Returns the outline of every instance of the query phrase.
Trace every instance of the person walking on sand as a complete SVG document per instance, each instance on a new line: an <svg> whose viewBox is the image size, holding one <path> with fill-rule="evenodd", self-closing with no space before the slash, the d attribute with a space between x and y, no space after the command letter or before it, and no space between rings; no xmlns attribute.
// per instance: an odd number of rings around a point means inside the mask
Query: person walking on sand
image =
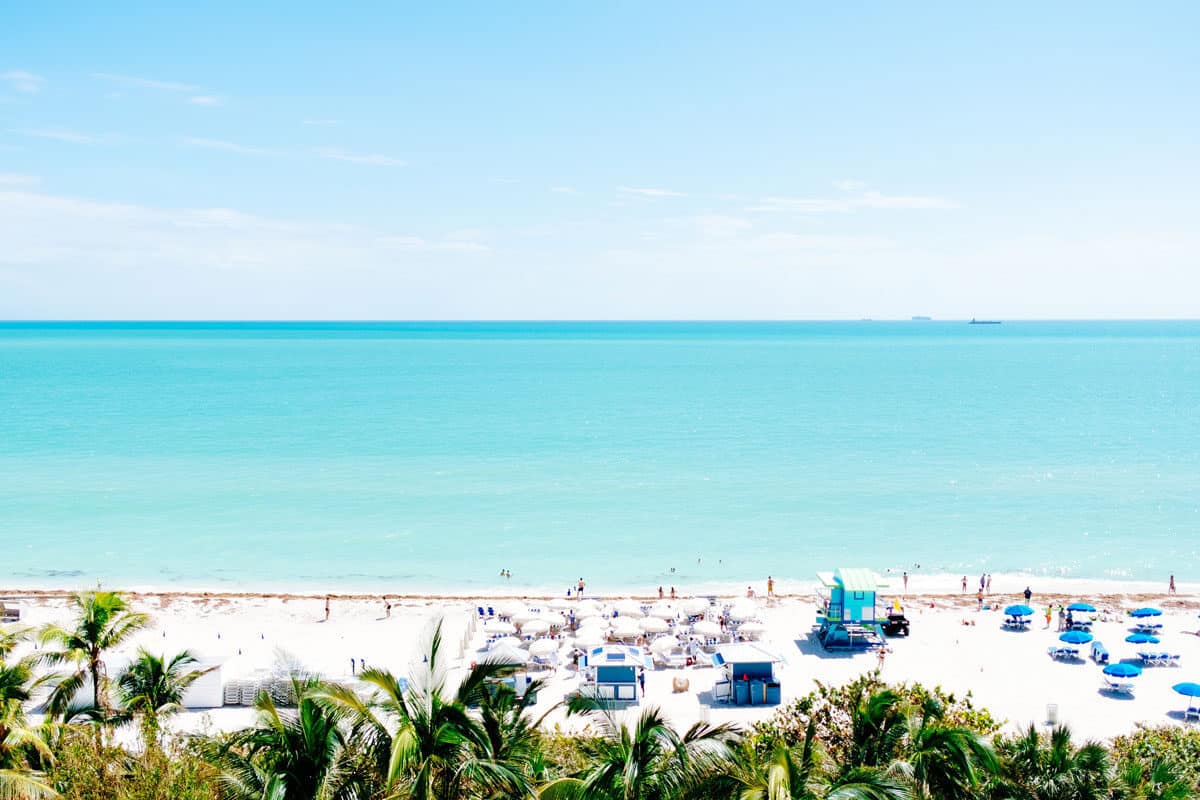
<svg viewBox="0 0 1200 800"><path fill-rule="evenodd" d="M967 578L964 574L961 581L962 592L965 593L967 589Z"/></svg>
<svg viewBox="0 0 1200 800"><path fill-rule="evenodd" d="M1177 592L1175 580L1175 576L1172 574L1169 579L1169 595L1175 595Z"/></svg>
<svg viewBox="0 0 1200 800"><path fill-rule="evenodd" d="M977 593L978 610L983 611L984 592L982 588Z"/></svg>
<svg viewBox="0 0 1200 800"><path fill-rule="evenodd" d="M773 577L769 575L767 581L767 594L768 598L774 597L774 584Z"/></svg>
<svg viewBox="0 0 1200 800"><path fill-rule="evenodd" d="M1051 606L1047 605L1045 611L1045 628L1049 629L1052 619L1052 610Z"/></svg>
<svg viewBox="0 0 1200 800"><path fill-rule="evenodd" d="M328 622L330 618L330 597L328 594L325 599L324 612L324 621Z"/></svg>
<svg viewBox="0 0 1200 800"><path fill-rule="evenodd" d="M673 600L677 598L676 588L672 585L670 588L670 598Z"/></svg>
<svg viewBox="0 0 1200 800"><path fill-rule="evenodd" d="M584 578L580 577L577 584L577 599L582 599L584 593L585 587L585 583Z"/></svg>
<svg viewBox="0 0 1200 800"><path fill-rule="evenodd" d="M1030 602L1032 595L1031 589L1028 585L1024 590L1023 594L1027 605Z"/></svg>
<svg viewBox="0 0 1200 800"><path fill-rule="evenodd" d="M664 591L662 586L660 585L658 588L658 597L660 600L664 598Z"/></svg>
<svg viewBox="0 0 1200 800"><path fill-rule="evenodd" d="M992 579L992 576L989 572L986 577L986 581L985 592L990 595Z"/></svg>
<svg viewBox="0 0 1200 800"><path fill-rule="evenodd" d="M385 599L385 618L390 619L392 607L391 603Z"/></svg>
<svg viewBox="0 0 1200 800"><path fill-rule="evenodd" d="M908 575L907 571L904 571L902 576L904 593L907 594L908 584Z"/></svg>

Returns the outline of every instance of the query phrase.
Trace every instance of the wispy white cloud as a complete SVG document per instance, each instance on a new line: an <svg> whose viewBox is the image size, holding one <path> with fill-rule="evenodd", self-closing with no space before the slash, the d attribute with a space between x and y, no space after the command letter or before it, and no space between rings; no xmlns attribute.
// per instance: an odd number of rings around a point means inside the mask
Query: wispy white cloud
<svg viewBox="0 0 1200 800"><path fill-rule="evenodd" d="M284 154L280 151L226 141L193 137L185 137L181 141L185 146L233 153L244 155L269 156L277 156Z"/></svg>
<svg viewBox="0 0 1200 800"><path fill-rule="evenodd" d="M57 127L49 128L17 129L10 131L22 135L76 144L96 144L102 140L98 137L81 133L70 129Z"/></svg>
<svg viewBox="0 0 1200 800"><path fill-rule="evenodd" d="M659 188L631 187L622 186L617 189L623 194L655 198L676 197L686 197L687 193L667 189Z"/></svg>
<svg viewBox="0 0 1200 800"><path fill-rule="evenodd" d="M754 212L787 212L803 214L848 213L863 209L938 209L945 210L959 208L958 204L949 199L937 196L905 195L889 195L876 191L863 191L858 182L840 182L845 188L846 194L834 197L794 197L772 196L764 197L746 210Z"/></svg>
<svg viewBox="0 0 1200 800"><path fill-rule="evenodd" d="M379 154L364 154L348 152L339 148L324 147L313 150L320 158L367 165L391 167L403 167L408 164L405 160Z"/></svg>
<svg viewBox="0 0 1200 800"><path fill-rule="evenodd" d="M128 87L149 89L174 92L189 93L201 93L202 89L194 85L178 82L160 80L122 74L102 72L91 73L92 78L109 82Z"/></svg>
<svg viewBox="0 0 1200 800"><path fill-rule="evenodd" d="M11 173L0 173L0 186L6 186L10 187L17 186L29 186L34 185L40 182L40 178L31 175Z"/></svg>
<svg viewBox="0 0 1200 800"><path fill-rule="evenodd" d="M16 91L24 93L36 94L41 90L46 81L42 76L23 70L10 70L0 74L0 79L6 82Z"/></svg>
<svg viewBox="0 0 1200 800"><path fill-rule="evenodd" d="M222 104L222 98L212 95L197 95L191 97L188 101L192 104L206 106L214 106Z"/></svg>
<svg viewBox="0 0 1200 800"><path fill-rule="evenodd" d="M325 127L341 125L341 121L334 119L306 119L301 122L307 126Z"/></svg>

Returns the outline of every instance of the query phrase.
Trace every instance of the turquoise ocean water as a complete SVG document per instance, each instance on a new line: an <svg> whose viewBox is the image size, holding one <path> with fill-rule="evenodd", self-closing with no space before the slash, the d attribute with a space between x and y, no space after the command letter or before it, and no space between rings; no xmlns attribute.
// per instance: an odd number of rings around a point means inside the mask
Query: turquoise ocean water
<svg viewBox="0 0 1200 800"><path fill-rule="evenodd" d="M1200 544L1200 322L1006 322L995 327L936 322L760 323L0 324L0 585L82 586L98 578L117 585L395 590L558 587L585 575L595 591L737 584L765 577L810 579L814 570L846 565L959 573L1031 571L1037 574L1159 580L1169 571L1193 581Z"/></svg>

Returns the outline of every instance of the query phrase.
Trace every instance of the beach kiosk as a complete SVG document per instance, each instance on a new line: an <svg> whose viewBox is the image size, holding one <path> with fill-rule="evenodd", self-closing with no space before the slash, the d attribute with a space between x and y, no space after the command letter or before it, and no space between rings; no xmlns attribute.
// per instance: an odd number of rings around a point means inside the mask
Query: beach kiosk
<svg viewBox="0 0 1200 800"><path fill-rule="evenodd" d="M864 568L847 568L843 567L831 572L818 573L821 601L818 614L816 636L827 649L867 646L882 642L882 633L876 619L877 591L888 587L874 571Z"/></svg>
<svg viewBox="0 0 1200 800"><path fill-rule="evenodd" d="M583 665L585 672L579 693L599 700L619 704L635 704L638 697L638 677L640 671L654 668L650 658L640 648L620 645L603 645L586 651Z"/></svg>
<svg viewBox="0 0 1200 800"><path fill-rule="evenodd" d="M772 705L781 703L781 686L774 672L774 665L781 660L778 656L755 643L744 642L721 646L712 657L712 663L724 673L714 684L712 699L737 705Z"/></svg>

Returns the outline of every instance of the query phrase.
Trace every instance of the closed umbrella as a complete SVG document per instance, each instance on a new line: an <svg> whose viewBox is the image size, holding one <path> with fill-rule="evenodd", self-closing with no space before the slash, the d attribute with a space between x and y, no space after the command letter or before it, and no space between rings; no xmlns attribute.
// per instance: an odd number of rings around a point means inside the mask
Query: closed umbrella
<svg viewBox="0 0 1200 800"><path fill-rule="evenodd" d="M1127 663L1115 663L1104 666L1103 674L1120 678L1130 678L1142 675L1142 669L1135 665Z"/></svg>
<svg viewBox="0 0 1200 800"><path fill-rule="evenodd" d="M529 649L530 655L542 657L558 651L559 643L554 640L548 639L538 639L530 644Z"/></svg>
<svg viewBox="0 0 1200 800"><path fill-rule="evenodd" d="M1097 608L1090 604L1081 602L1071 604L1067 607L1067 611L1092 613L1096 612Z"/></svg>
<svg viewBox="0 0 1200 800"><path fill-rule="evenodd" d="M1010 605L1004 609L1004 614L1011 616L1030 616L1034 613L1034 609L1026 605L1020 604L1015 605Z"/></svg>
<svg viewBox="0 0 1200 800"><path fill-rule="evenodd" d="M661 633L666 632L669 628L668 624L661 618L653 617L647 617L639 621L639 626L641 630L647 633Z"/></svg>
<svg viewBox="0 0 1200 800"><path fill-rule="evenodd" d="M1130 615L1135 618L1139 618L1156 617L1161 615L1162 611L1159 609L1151 607L1144 607L1133 610Z"/></svg>
<svg viewBox="0 0 1200 800"><path fill-rule="evenodd" d="M692 630L696 635L703 636L718 636L721 632L720 626L716 623L708 620L701 620L693 624Z"/></svg>
<svg viewBox="0 0 1200 800"><path fill-rule="evenodd" d="M1083 631L1069 631L1059 635L1059 640L1069 644L1083 644L1093 641L1093 634Z"/></svg>

